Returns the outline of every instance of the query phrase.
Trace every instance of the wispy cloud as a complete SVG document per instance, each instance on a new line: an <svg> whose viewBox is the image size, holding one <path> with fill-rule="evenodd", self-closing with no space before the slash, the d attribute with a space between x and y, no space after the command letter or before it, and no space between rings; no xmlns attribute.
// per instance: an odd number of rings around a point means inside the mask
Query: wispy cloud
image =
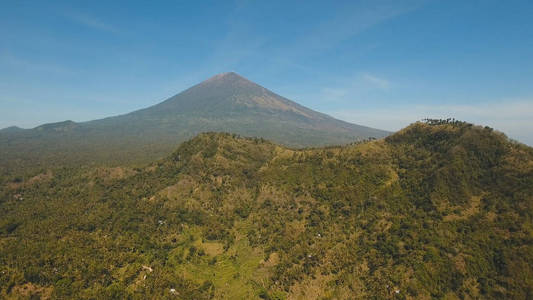
<svg viewBox="0 0 533 300"><path fill-rule="evenodd" d="M368 73L365 73L361 75L361 78L367 82L368 83L378 88L383 89L387 89L390 87L390 83L389 80L382 78L378 77Z"/></svg>
<svg viewBox="0 0 533 300"><path fill-rule="evenodd" d="M422 6L426 1L412 1L399 3L399 1L354 1L344 7L337 13L331 17L320 22L316 26L306 33L298 38L290 45L281 49L282 53L299 56L303 53L310 55L317 54L326 50L337 47L339 43L346 41L375 26L395 17L405 14Z"/></svg>
<svg viewBox="0 0 533 300"><path fill-rule="evenodd" d="M396 85L388 79L381 75L377 75L367 72L361 72L354 75L343 78L342 77L334 80L335 84L320 89L319 93L320 101L325 102L352 102L354 96L374 91L383 92L393 88Z"/></svg>
<svg viewBox="0 0 533 300"><path fill-rule="evenodd" d="M264 61L263 72L278 73L290 70L297 70L318 77L325 77L331 75L322 73L313 67L306 59L336 48L341 43L348 40L369 29L386 21L414 10L422 6L427 0L396 1L388 0L381 0L377 1L355 1L336 9L331 14L324 13L325 18L318 20L310 20L313 25L305 26L306 30L298 33L290 42L279 43L275 42L276 37L268 34L258 34L253 25L248 22L241 16L254 6L252 2L238 0L233 12L229 15L227 33L218 41L214 41L212 45L213 52L205 62L212 69L218 67L225 70L240 66L244 62L252 56ZM386 82L368 73L367 81L383 88L388 86Z"/></svg>
<svg viewBox="0 0 533 300"><path fill-rule="evenodd" d="M341 99L347 95L348 91L348 89L344 88L331 88L327 87L322 89L321 90L321 97L325 99L331 100L334 99L334 100Z"/></svg>
<svg viewBox="0 0 533 300"><path fill-rule="evenodd" d="M119 30L115 27L95 17L84 14L72 12L68 12L63 14L66 18L78 24L92 29L109 33L118 34Z"/></svg>
<svg viewBox="0 0 533 300"><path fill-rule="evenodd" d="M450 105L438 105L432 106L418 105L398 107L364 109L360 110L355 110L330 111L329 114L341 119L351 122L394 131L398 130L416 121L426 118L454 118L470 122L477 124L490 126L495 128L522 142L533 145L533 137L531 134L531 128L533 128L533 99L531 100L504 100L497 102L482 103L475 105L462 105L458 104Z"/></svg>
<svg viewBox="0 0 533 300"><path fill-rule="evenodd" d="M261 55L268 38L255 32L253 26L245 22L241 16L246 13L246 10L249 5L248 1L236 1L232 11L228 15L220 26L221 35L216 39L205 40L205 45L208 45L210 51L204 59L198 62L197 66L192 71L176 76L165 83L163 88L171 93L176 93L190 86L208 78L218 73L233 71L240 72L247 61L252 61L256 58Z"/></svg>

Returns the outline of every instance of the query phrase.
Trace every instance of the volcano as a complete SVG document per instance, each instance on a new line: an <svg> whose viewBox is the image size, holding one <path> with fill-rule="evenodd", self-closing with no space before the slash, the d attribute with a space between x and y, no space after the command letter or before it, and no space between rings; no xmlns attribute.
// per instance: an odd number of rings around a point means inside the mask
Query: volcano
<svg viewBox="0 0 533 300"><path fill-rule="evenodd" d="M126 114L92 121L78 123L73 121L45 124L32 129L20 130L0 130L0 152L3 160L40 161L44 158L59 161L102 161L119 160L123 162L140 159L149 160L166 155L180 143L202 132L227 132L249 137L259 137L291 147L310 147L345 144L363 139L385 137L389 132L342 121L322 113L312 110L279 95L233 72L229 72L216 75L156 105Z"/></svg>

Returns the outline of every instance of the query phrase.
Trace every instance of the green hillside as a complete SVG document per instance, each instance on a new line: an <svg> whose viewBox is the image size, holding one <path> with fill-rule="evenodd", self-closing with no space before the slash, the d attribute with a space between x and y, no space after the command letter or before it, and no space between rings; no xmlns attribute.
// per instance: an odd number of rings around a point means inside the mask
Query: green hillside
<svg viewBox="0 0 533 300"><path fill-rule="evenodd" d="M460 122L432 121L414 124L384 139L333 147L294 150L260 139L217 133L201 134L182 144L168 157L140 168L110 167L48 168L18 176L4 175L0 180L0 298L13 299L36 297L58 299L421 299L532 299L533 292L533 149L511 141L491 129Z"/></svg>

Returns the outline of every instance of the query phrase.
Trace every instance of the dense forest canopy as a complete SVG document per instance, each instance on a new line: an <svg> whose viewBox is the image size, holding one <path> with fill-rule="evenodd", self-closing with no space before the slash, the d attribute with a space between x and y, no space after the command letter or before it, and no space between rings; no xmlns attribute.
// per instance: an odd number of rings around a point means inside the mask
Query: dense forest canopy
<svg viewBox="0 0 533 300"><path fill-rule="evenodd" d="M386 138L355 143L345 146L294 150L263 140L221 133L205 133L185 142L169 157L139 168L93 166L44 168L38 171L3 174L0 180L0 298L14 299L35 297L58 299L241 299L245 298L290 299L531 299L533 295L533 148L511 141L491 129L453 120L428 120L416 123Z"/></svg>

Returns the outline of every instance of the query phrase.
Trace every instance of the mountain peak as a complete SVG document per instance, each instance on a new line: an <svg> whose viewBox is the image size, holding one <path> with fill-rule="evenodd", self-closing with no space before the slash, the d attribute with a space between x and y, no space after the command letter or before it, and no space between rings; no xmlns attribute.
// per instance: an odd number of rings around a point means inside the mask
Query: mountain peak
<svg viewBox="0 0 533 300"><path fill-rule="evenodd" d="M140 112L144 116L140 117L138 112L136 118L171 119L189 120L186 126L193 124L202 130L195 129L195 133L209 131L224 131L241 134L247 136L259 136L277 141L294 140L302 141L308 139L301 137L309 135L316 139L313 143L322 144L335 144L340 140L348 142L361 138L386 136L387 132L344 122L302 106L269 90L258 84L245 78L234 72L224 72L216 75L168 99L163 102ZM307 141L289 144L298 146L312 144ZM190 120L193 116L198 119Z"/></svg>
<svg viewBox="0 0 533 300"><path fill-rule="evenodd" d="M314 119L314 120L323 119L325 116L304 107L290 100L280 96L258 84L245 78L234 72L224 72L216 75L167 100L158 107L167 112L174 111L178 112L189 111L201 111L204 113L208 112L212 115L223 116L241 114L245 111L250 112L257 117L258 114L279 117L278 113L291 113L299 118L303 117L309 120Z"/></svg>
<svg viewBox="0 0 533 300"><path fill-rule="evenodd" d="M217 74L212 77L216 78L231 77L238 77L242 78L242 76L241 76L235 72L231 71L229 72L225 72Z"/></svg>
<svg viewBox="0 0 533 300"><path fill-rule="evenodd" d="M251 81L234 72L223 72L225 73L220 73L211 77L203 82L201 83L219 83L224 84L237 82L246 83L252 83Z"/></svg>

